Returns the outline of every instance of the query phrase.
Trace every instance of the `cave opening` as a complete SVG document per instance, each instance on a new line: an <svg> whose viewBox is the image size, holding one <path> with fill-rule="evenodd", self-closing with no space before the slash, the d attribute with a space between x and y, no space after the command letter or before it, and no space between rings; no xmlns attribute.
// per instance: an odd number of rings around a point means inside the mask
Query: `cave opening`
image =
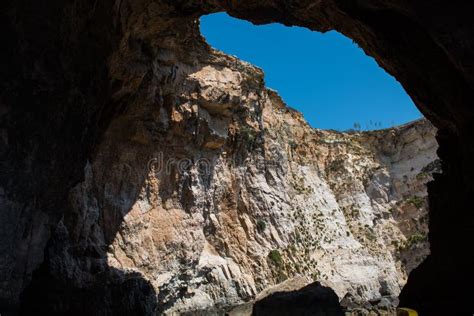
<svg viewBox="0 0 474 316"><path fill-rule="evenodd" d="M212 47L262 68L265 75L265 82L268 87L277 90L287 104L302 113L311 126L319 129L350 130L375 130L397 126L422 118L421 114L398 81L379 66L372 57L366 55L356 43L336 31L324 33L315 32L303 27L288 27L278 23L255 25L247 21L231 17L225 13L216 13L200 17L201 33Z"/></svg>

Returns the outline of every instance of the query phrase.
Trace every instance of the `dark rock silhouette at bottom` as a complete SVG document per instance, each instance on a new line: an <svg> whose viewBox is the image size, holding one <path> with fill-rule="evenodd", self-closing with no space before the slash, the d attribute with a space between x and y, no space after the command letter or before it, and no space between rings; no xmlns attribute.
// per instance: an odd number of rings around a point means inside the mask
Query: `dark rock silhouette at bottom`
<svg viewBox="0 0 474 316"><path fill-rule="evenodd" d="M322 286L318 281L302 288L299 290L287 292L277 292L264 298L254 304L252 315L257 316L271 315L274 316L282 315L301 316L307 315L316 316L338 316L344 314L337 295L331 288Z"/></svg>

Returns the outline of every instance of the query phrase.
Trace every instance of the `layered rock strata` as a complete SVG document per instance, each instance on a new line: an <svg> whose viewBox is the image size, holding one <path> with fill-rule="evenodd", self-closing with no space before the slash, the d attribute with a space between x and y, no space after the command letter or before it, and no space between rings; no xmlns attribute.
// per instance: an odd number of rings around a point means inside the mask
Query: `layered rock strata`
<svg viewBox="0 0 474 316"><path fill-rule="evenodd" d="M313 280L333 288L340 298L346 297L356 305L386 297L396 299L409 274L428 254L426 183L432 179L429 165L437 163L435 129L425 120L382 131L345 133L312 129L305 121L301 114L287 107L275 92L264 88L262 71L248 64L216 52L217 59L207 65L178 65L173 68L181 98L170 100L163 96L163 106L139 105L111 124L96 156L85 168L85 181L76 186L70 194L71 212L60 224L71 242L56 260L56 265L80 275L90 275L91 258L70 256L73 248L102 248L108 265L116 269L140 274L152 285L156 293L159 312L170 314L203 311L219 313L253 300L263 291L288 279L306 277L306 285Z"/></svg>

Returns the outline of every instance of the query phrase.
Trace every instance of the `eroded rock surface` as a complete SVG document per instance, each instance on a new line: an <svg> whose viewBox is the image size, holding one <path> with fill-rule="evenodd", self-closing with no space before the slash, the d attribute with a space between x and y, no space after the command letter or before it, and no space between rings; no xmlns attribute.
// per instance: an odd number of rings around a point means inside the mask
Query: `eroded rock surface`
<svg viewBox="0 0 474 316"><path fill-rule="evenodd" d="M72 242L61 252L53 255L57 265L74 272L74 281L80 289L86 276L91 278L91 260L85 250L102 247L103 263L121 271L139 273L152 285L157 295L158 311L167 314L193 312L222 313L254 300L261 292L288 279L306 277L299 287L316 280L332 288L340 298L348 296L357 304L388 297L395 301L411 270L428 255L426 185L433 172L425 167L436 162L435 129L425 120L382 131L346 133L317 130L310 127L299 113L286 107L276 92L264 88L262 71L252 66L214 51L215 59L208 64L175 66L176 87L181 93L179 98L166 101L166 96L156 96L165 100L164 108L145 102L112 123L94 159L85 168L85 181L76 186L70 194L71 212L61 221ZM71 249L84 249L80 256L73 255Z"/></svg>

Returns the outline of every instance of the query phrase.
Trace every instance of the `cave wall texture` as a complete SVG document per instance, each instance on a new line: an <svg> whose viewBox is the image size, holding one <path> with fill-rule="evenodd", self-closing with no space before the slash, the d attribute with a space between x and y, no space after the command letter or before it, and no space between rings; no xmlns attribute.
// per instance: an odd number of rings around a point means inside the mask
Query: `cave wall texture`
<svg viewBox="0 0 474 316"><path fill-rule="evenodd" d="M237 1L107 0L61 1L5 0L1 2L0 99L0 311L4 314L30 313L41 309L52 314L89 312L95 314L151 314L155 310L153 289L139 276L108 268L103 259L105 248L73 248L75 255L98 259L86 261L92 277L77 282L73 272L63 270L55 264L54 258L61 249L62 231L58 224L69 212L68 192L83 179L85 165L94 155L105 131L113 121L146 103L161 106L180 98L173 83L174 65L205 63L213 54L200 35L198 17L204 14L225 11L231 15L258 24L275 22L306 27L321 32L335 30L351 38L402 84L420 110L438 129L439 155L443 170L429 186L431 256L412 273L401 295L401 305L416 308L424 315L436 315L450 309L450 315L472 315L473 276L472 235L474 223L472 207L474 164L474 124L472 105L474 98L474 23L472 19L473 1L418 0L414 1L336 0L316 1L294 0ZM112 236L120 222L121 214L100 220ZM464 290L466 284L472 289Z"/></svg>

